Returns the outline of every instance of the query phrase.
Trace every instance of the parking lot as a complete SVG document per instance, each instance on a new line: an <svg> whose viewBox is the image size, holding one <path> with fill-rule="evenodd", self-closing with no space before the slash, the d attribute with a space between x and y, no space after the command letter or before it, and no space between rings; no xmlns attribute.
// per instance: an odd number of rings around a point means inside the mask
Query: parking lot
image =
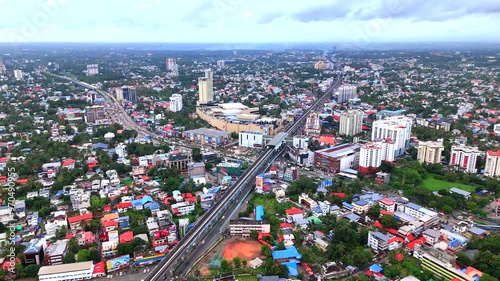
<svg viewBox="0 0 500 281"><path fill-rule="evenodd" d="M138 281L145 280L146 276L156 267L156 263L155 265L153 265L142 267L137 267L129 268L126 270L124 269L119 271L113 272L109 274L105 277L95 279L95 280L99 280L110 279L122 281Z"/></svg>

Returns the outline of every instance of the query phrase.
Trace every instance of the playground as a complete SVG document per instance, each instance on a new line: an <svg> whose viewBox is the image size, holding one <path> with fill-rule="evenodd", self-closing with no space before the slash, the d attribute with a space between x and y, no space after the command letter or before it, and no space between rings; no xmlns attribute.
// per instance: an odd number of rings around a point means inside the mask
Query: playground
<svg viewBox="0 0 500 281"><path fill-rule="evenodd" d="M225 260L231 261L234 257L238 257L244 260L250 261L256 257L260 256L261 250L261 246L262 244L257 241L252 241L236 240L226 244L223 256Z"/></svg>
<svg viewBox="0 0 500 281"><path fill-rule="evenodd" d="M226 260L231 261L234 257L238 257L242 260L246 260L249 261L255 258L260 256L262 243L258 241L248 240L241 239L233 237L224 241L218 245L209 253L201 260L197 267L201 276L208 276L213 274L213 271L219 270L221 261L225 259Z"/></svg>

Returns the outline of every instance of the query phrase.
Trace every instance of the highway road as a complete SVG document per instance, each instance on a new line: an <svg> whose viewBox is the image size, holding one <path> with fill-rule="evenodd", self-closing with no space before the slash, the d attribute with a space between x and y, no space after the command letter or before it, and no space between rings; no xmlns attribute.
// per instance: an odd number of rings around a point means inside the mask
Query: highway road
<svg viewBox="0 0 500 281"><path fill-rule="evenodd" d="M76 84L81 86L95 91L99 94L104 98L106 103L110 107L107 109L111 110L111 115L110 113L111 120L123 126L124 129L138 131L138 138L144 138L148 135L150 135L154 144L159 144L163 139L163 137L155 133L150 131L146 128L136 123L127 113L124 109L121 104L113 95L94 86L87 83L64 76L57 75L49 72L44 72L50 75L66 80L70 81Z"/></svg>
<svg viewBox="0 0 500 281"><path fill-rule="evenodd" d="M253 165L240 177L232 187L228 189L212 208L205 213L203 217L171 251L167 255L160 263L144 280L149 281L165 280L176 276L182 276L189 267L207 250L210 244L206 242L212 242L217 240L241 204L253 189L255 176L269 167L275 158L279 156L283 151L283 146L279 145L276 147L267 147L257 159ZM294 123L287 129L286 134L294 134L302 128L309 113L314 110L326 100L339 85L341 81L341 77L339 76L325 94L319 99ZM209 241L205 238L209 236Z"/></svg>

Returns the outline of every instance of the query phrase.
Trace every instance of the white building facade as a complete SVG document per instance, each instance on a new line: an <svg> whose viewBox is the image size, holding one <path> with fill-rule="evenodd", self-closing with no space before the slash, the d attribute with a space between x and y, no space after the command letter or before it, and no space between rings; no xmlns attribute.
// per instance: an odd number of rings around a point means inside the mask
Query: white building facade
<svg viewBox="0 0 500 281"><path fill-rule="evenodd" d="M485 166L484 173L485 176L494 177L499 177L500 175L500 151L496 151L496 152L489 150L486 155L486 162Z"/></svg>
<svg viewBox="0 0 500 281"><path fill-rule="evenodd" d="M174 112L178 112L182 110L183 106L182 95L178 94L173 94L170 98L170 111Z"/></svg>
<svg viewBox="0 0 500 281"><path fill-rule="evenodd" d="M353 136L358 134L362 132L363 111L359 110L352 110L345 112L341 113L340 118L340 125L339 134L342 135L349 136Z"/></svg>
<svg viewBox="0 0 500 281"><path fill-rule="evenodd" d="M243 131L239 133L239 146L242 147L246 147L250 148L257 147L262 147L263 143L263 141L264 133L256 131Z"/></svg>
<svg viewBox="0 0 500 281"><path fill-rule="evenodd" d="M476 165L478 156L481 154L477 147L461 146L452 146L449 164L452 167L459 167L464 171L468 173L477 173Z"/></svg>
<svg viewBox="0 0 500 281"><path fill-rule="evenodd" d="M371 141L380 140L386 140L388 139L394 141L394 157L401 156L404 152L406 147L410 146L409 145L411 134L412 119L404 116L392 116L384 119L373 122Z"/></svg>

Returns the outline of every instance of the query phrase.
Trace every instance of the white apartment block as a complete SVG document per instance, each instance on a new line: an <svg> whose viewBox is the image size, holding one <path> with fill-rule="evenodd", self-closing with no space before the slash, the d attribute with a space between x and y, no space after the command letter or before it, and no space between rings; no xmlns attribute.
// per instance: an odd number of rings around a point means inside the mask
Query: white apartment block
<svg viewBox="0 0 500 281"><path fill-rule="evenodd" d="M225 66L225 61L223 60L218 60L217 63L217 67L222 68L226 67Z"/></svg>
<svg viewBox="0 0 500 281"><path fill-rule="evenodd" d="M412 119L404 116L391 116L391 117L373 122L372 133L371 140L385 140L389 139L394 141L394 157L400 156L404 153L405 149L409 145L411 134Z"/></svg>
<svg viewBox="0 0 500 281"><path fill-rule="evenodd" d="M378 167L380 167L383 161L390 162L394 162L394 141L387 141L386 140L379 142L373 142L367 143L361 146L360 150L359 167L359 171L366 174L374 172Z"/></svg>
<svg viewBox="0 0 500 281"><path fill-rule="evenodd" d="M174 94L169 98L170 100L170 105L169 107L170 111L174 112L178 112L182 110L183 106L183 104L182 95L178 94Z"/></svg>
<svg viewBox="0 0 500 281"><path fill-rule="evenodd" d="M90 64L88 65L87 66L87 73L86 71L87 76L91 76L99 74L99 71L98 64Z"/></svg>
<svg viewBox="0 0 500 281"><path fill-rule="evenodd" d="M309 141L309 137L301 135L297 135L299 136L293 136L293 146L298 149L307 149L308 147Z"/></svg>
<svg viewBox="0 0 500 281"><path fill-rule="evenodd" d="M351 99L355 98L356 96L357 91L357 87L352 85L347 85L339 88L338 92L337 103L343 103L347 102Z"/></svg>
<svg viewBox="0 0 500 281"><path fill-rule="evenodd" d="M16 80L23 80L23 74L22 70L17 69L15 70L14 71L14 76Z"/></svg>
<svg viewBox="0 0 500 281"><path fill-rule="evenodd" d="M239 133L239 146L242 147L254 148L255 147L262 147L263 143L264 133L257 131L243 131Z"/></svg>
<svg viewBox="0 0 500 281"><path fill-rule="evenodd" d="M391 251L401 247L404 240L400 238L393 236L388 236L383 234L379 232L369 232L368 239L368 246L373 250L377 252Z"/></svg>
<svg viewBox="0 0 500 281"><path fill-rule="evenodd" d="M244 238L249 238L252 231L255 231L265 233L270 233L270 223L266 221L258 221L236 220L231 220L229 225L229 229L230 235L235 236L240 236Z"/></svg>
<svg viewBox="0 0 500 281"><path fill-rule="evenodd" d="M485 166L484 173L485 176L494 177L499 177L500 175L500 150L495 152L490 150L486 152L486 162Z"/></svg>
<svg viewBox="0 0 500 281"><path fill-rule="evenodd" d="M349 136L353 136L358 134L362 132L363 111L359 110L350 110L346 112L342 112L340 116L340 123L339 134L342 135Z"/></svg>
<svg viewBox="0 0 500 281"><path fill-rule="evenodd" d="M195 210L195 204L193 204L186 202L178 202L180 203L172 204L171 207L172 213L182 215L180 216L188 215L193 211Z"/></svg>
<svg viewBox="0 0 500 281"><path fill-rule="evenodd" d="M481 153L477 147L462 146L458 145L454 145L451 149L451 152L449 164L452 167L458 167L462 169L468 173L477 173L476 165L478 157Z"/></svg>
<svg viewBox="0 0 500 281"><path fill-rule="evenodd" d="M166 61L166 70L169 71L173 72L177 72L178 68L175 58L167 58Z"/></svg>
<svg viewBox="0 0 500 281"><path fill-rule="evenodd" d="M418 151L417 158L420 163L435 164L440 163L441 159L442 153L444 150L443 140L439 139L438 141L420 141L418 145Z"/></svg>

